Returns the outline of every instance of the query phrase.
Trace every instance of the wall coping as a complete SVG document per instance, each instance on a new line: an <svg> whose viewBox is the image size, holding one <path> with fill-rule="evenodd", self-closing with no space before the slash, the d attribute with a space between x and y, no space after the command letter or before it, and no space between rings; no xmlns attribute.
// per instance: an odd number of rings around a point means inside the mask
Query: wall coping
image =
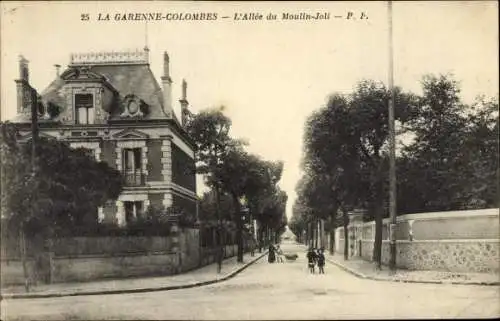
<svg viewBox="0 0 500 321"><path fill-rule="evenodd" d="M398 217L401 221L413 219L418 220L449 218L461 218L468 217L466 218L487 217L498 217L500 214L500 208L494 208L492 209L470 210L456 211L434 212L426 213L408 214L402 215ZM389 221L389 219L386 220Z"/></svg>
<svg viewBox="0 0 500 321"><path fill-rule="evenodd" d="M92 254L70 255L57 255L52 258L56 260L61 259L80 259L99 258L122 257L130 257L143 256L166 255L171 255L176 254L176 252L170 251L151 251L149 252L132 252L110 253Z"/></svg>
<svg viewBox="0 0 500 321"><path fill-rule="evenodd" d="M412 240L414 241L406 240L396 240L398 244L399 243L482 243L480 242L489 243L499 243L500 245L500 239L444 239L438 240L440 239L437 239L433 240ZM374 239L361 239L361 242L374 242ZM390 243L390 240L382 240L383 243Z"/></svg>
<svg viewBox="0 0 500 321"><path fill-rule="evenodd" d="M454 211L432 212L427 213L423 213L407 214L401 215L397 217L397 223L405 222L411 220L419 221L434 220L446 219L453 218L471 218L494 217L500 217L500 208L495 208L491 209L472 210ZM358 224L362 226L367 226L374 225L376 221L370 221L368 222ZM384 218L382 223L390 223L390 218Z"/></svg>

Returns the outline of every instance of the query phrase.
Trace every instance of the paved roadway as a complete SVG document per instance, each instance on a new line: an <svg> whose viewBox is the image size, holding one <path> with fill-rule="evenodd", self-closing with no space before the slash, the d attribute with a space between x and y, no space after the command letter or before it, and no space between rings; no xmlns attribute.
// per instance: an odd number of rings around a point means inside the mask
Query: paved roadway
<svg viewBox="0 0 500 321"><path fill-rule="evenodd" d="M500 317L500 287L484 286L394 283L360 279L332 265L326 265L326 275L308 275L303 247L290 243L284 243L281 248L286 252L295 251L299 254L299 258L295 263L269 264L264 258L248 268L231 280L208 286L181 290L132 294L34 299L23 299L2 301L1 314L3 320L36 320L113 319L213 319L217 320L258 319L369 319L392 318L451 318Z"/></svg>

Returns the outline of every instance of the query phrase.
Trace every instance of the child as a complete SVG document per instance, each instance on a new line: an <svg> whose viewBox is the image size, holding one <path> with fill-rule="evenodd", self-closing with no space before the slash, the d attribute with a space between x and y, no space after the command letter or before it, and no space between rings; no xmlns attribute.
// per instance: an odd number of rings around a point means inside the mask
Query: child
<svg viewBox="0 0 500 321"><path fill-rule="evenodd" d="M318 252L317 262L320 274L324 274L324 269L325 261L324 250L322 249L321 248Z"/></svg>
<svg viewBox="0 0 500 321"><path fill-rule="evenodd" d="M309 269L310 273L314 274L315 272L315 265L317 256L316 253L313 248L310 248L307 254L308 264Z"/></svg>
<svg viewBox="0 0 500 321"><path fill-rule="evenodd" d="M283 251L281 249L279 243L276 247L276 253L277 263L281 263L285 262L283 260Z"/></svg>

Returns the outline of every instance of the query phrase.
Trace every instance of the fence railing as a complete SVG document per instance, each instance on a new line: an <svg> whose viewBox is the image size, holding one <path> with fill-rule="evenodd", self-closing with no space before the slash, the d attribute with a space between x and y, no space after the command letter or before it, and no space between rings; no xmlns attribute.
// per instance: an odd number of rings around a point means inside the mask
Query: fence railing
<svg viewBox="0 0 500 321"><path fill-rule="evenodd" d="M128 172L124 173L125 181L125 186L143 186L145 183L145 175L141 172Z"/></svg>

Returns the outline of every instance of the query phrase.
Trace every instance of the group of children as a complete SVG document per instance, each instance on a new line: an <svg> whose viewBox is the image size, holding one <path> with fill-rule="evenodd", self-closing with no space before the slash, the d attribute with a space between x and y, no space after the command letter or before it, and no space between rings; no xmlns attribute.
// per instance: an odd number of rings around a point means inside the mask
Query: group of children
<svg viewBox="0 0 500 321"><path fill-rule="evenodd" d="M269 247L268 258L268 262L270 263L274 263L275 261L278 263L284 263L283 256L283 252L281 249L279 244L278 244L275 246L271 244Z"/></svg>
<svg viewBox="0 0 500 321"><path fill-rule="evenodd" d="M315 272L315 266L317 263L319 271L319 274L324 274L325 258L324 253L324 249L320 249L316 250L316 249L311 247L307 253L308 265L310 273L314 274Z"/></svg>

